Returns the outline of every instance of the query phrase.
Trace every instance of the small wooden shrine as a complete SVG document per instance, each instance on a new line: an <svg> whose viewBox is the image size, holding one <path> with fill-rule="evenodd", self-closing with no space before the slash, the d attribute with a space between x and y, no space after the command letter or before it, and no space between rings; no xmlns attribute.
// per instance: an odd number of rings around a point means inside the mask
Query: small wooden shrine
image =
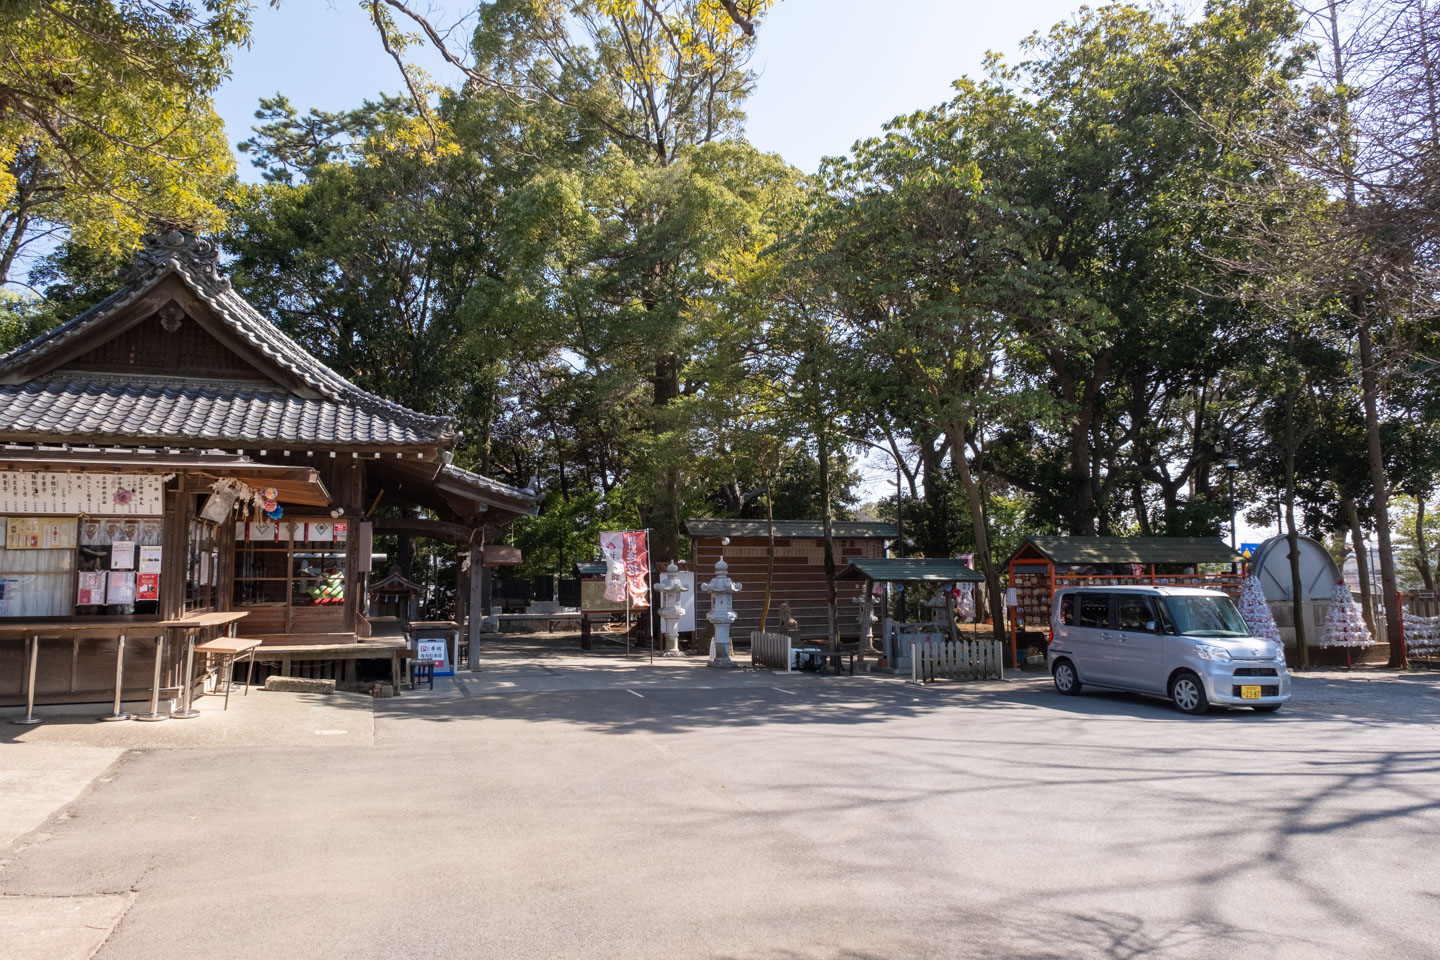
<svg viewBox="0 0 1440 960"><path fill-rule="evenodd" d="M1043 647L1048 644L1049 616L1055 591L1067 586L1128 585L1175 585L1216 587L1238 598L1243 581L1235 566L1244 559L1220 539L1200 537L1118 537L1031 536L1007 561L1008 575L1007 607L1009 612L1012 658L1018 656L1022 636L1026 643Z"/></svg>

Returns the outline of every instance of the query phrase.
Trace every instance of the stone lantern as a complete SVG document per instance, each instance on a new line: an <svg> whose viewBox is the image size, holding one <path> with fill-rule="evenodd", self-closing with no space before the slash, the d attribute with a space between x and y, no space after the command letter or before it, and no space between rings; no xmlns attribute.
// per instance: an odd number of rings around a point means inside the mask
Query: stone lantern
<svg viewBox="0 0 1440 960"><path fill-rule="evenodd" d="M653 589L659 592L661 599L658 611L666 644L662 657L678 657L682 655L679 648L679 622L686 612L682 601L689 588L677 575L680 571L673 560L661 575Z"/></svg>
<svg viewBox="0 0 1440 960"><path fill-rule="evenodd" d="M712 605L707 617L714 629L714 655L707 665L711 667L725 668L738 666L731 656L730 627L738 617L733 608L733 594L740 592L741 584L730 579L727 574L728 566L722 555L715 564L715 576L707 583L701 585L701 590L712 595ZM729 544L729 538L721 538L722 547Z"/></svg>

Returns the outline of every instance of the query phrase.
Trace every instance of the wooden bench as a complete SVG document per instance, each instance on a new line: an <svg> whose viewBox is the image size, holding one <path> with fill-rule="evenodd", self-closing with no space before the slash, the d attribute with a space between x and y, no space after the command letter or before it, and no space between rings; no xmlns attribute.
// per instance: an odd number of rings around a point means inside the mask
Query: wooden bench
<svg viewBox="0 0 1440 960"><path fill-rule="evenodd" d="M247 670L243 696L248 696L248 691L252 678L254 663L254 650L261 646L261 640L255 639L225 636L204 642L196 646L196 651L205 654L207 658L207 666L209 656L216 655L222 657L225 683L224 709L228 711L228 699L233 680L233 664L238 657L244 655L247 660Z"/></svg>

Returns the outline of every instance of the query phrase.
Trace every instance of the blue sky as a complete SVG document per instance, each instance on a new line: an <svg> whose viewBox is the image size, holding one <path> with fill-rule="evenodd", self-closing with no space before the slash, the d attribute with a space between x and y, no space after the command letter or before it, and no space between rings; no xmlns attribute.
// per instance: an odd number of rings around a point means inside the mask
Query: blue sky
<svg viewBox="0 0 1440 960"><path fill-rule="evenodd" d="M747 135L759 148L777 152L799 168L812 172L822 156L844 153L855 140L875 134L886 119L946 100L953 80L966 73L979 74L986 49L1014 54L1022 37L1068 17L1080 0L1012 0L1008 4L935 0L782 0L760 27L753 67L761 77L748 109ZM247 137L258 98L282 92L299 108L343 109L381 92L398 92L400 84L395 66L384 53L365 14L354 0L283 0L278 10L257 2L252 48L236 56L232 77L216 97L232 143ZM436 10L435 22L454 23L474 2L418 0L420 9ZM453 82L457 75L432 56L433 74L440 81ZM256 179L247 159L241 157L242 176Z"/></svg>

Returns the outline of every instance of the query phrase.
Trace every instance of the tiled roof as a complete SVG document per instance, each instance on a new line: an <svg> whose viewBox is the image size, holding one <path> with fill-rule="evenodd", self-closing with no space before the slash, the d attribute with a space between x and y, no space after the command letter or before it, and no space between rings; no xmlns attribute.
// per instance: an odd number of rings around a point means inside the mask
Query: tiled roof
<svg viewBox="0 0 1440 960"><path fill-rule="evenodd" d="M768 537L766 520L703 519L691 518L684 523L687 534L693 537ZM894 523L838 521L831 524L833 537L848 539L893 539L899 535ZM822 522L816 521L775 520L773 524L775 537L796 538L820 538L824 536Z"/></svg>
<svg viewBox="0 0 1440 960"><path fill-rule="evenodd" d="M884 582L984 582L984 577L960 560L947 558L856 558L837 578L843 580L866 579Z"/></svg>
<svg viewBox="0 0 1440 960"><path fill-rule="evenodd" d="M293 428L321 443L376 442L448 445L457 437L453 418L423 414L368 392L351 383L297 345L238 295L218 269L218 252L209 241L176 231L148 239L118 291L97 305L44 334L0 356L0 382L22 364L29 364L102 326L112 316L169 276L175 276L196 296L212 308L212 313L280 369L287 371L321 396L318 401L304 399L279 389L273 392L251 388L249 397L236 398L244 411L236 416L236 427L207 427L221 431L250 429L280 433ZM69 411L41 399L45 419L36 419L37 428L82 421L91 413L88 409ZM187 419L195 411L184 403L167 401L168 411L146 417L147 423L198 423ZM72 397L87 408L95 404L87 389L49 388L58 404ZM104 414L101 421L115 425L116 435L148 437L154 434L129 432L129 424ZM135 385L107 375L116 385L98 392L127 394ZM335 423L342 433L348 429L355 440L325 434L326 423ZM15 423L14 410L0 406L0 424ZM191 393L215 387L214 381L192 381ZM12 390L5 392L10 402L17 402Z"/></svg>
<svg viewBox="0 0 1440 960"><path fill-rule="evenodd" d="M441 469L437 481L441 483L448 482L459 485L465 492L482 494L488 499L499 498L511 500L525 512L532 514L537 510L538 498L533 489L520 489L450 464L445 464Z"/></svg>
<svg viewBox="0 0 1440 960"><path fill-rule="evenodd" d="M1109 564L1120 563L1163 564L1228 563L1241 560L1240 556L1220 539L1203 537L1136 537L1106 536L1102 537L1032 536L1026 542L1054 563L1066 565Z"/></svg>
<svg viewBox="0 0 1440 960"><path fill-rule="evenodd" d="M273 384L251 381L225 381L64 373L16 385L0 385L0 438L43 437L110 440L128 438L190 446L199 441L229 446L262 443L278 445L352 444L356 445L433 444L436 436L389 412L333 400L301 397Z"/></svg>

